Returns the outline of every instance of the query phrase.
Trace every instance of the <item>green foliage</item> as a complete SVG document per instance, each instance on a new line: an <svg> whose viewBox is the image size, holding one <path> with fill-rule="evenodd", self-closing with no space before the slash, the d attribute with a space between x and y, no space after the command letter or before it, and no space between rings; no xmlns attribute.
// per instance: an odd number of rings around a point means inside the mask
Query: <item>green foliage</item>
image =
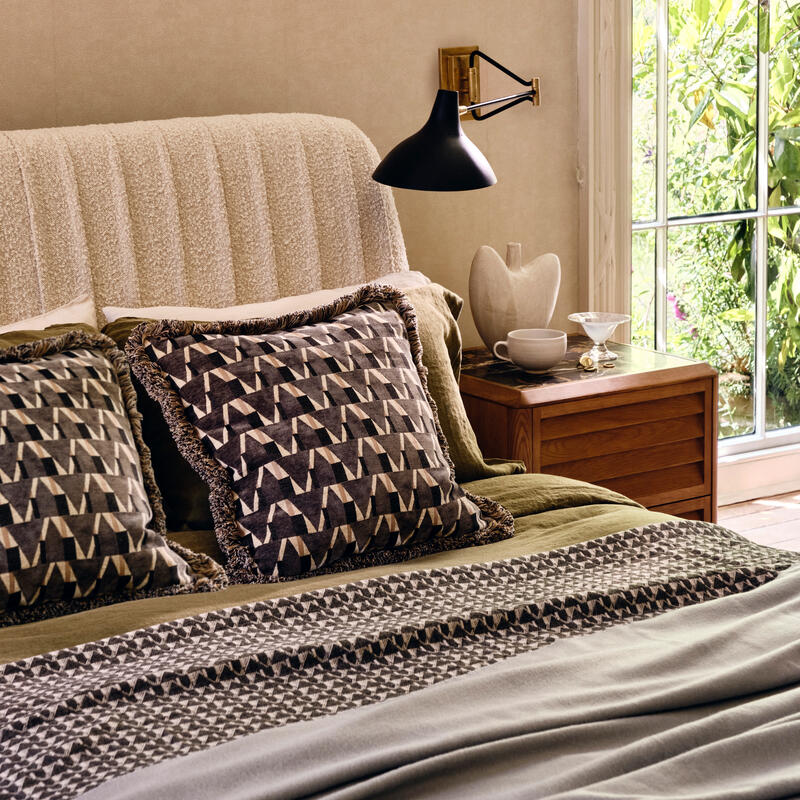
<svg viewBox="0 0 800 800"><path fill-rule="evenodd" d="M753 0L669 0L668 201L670 217L756 208L757 156L757 82L759 49L769 51L769 146L767 176L770 208L800 206L800 1L772 0L771 5ZM752 219L738 222L673 228L668 243L668 349L711 362L722 373L721 431L727 436L752 430L752 382L755 346L755 227ZM769 428L800 423L800 216L782 215L769 218L768 245L767 395ZM650 2L635 0L633 50L634 134L634 219L651 219L654 193L655 111L656 40ZM644 342L652 338L652 301L642 286L653 281L652 264L638 258L634 247L634 279L634 338Z"/></svg>

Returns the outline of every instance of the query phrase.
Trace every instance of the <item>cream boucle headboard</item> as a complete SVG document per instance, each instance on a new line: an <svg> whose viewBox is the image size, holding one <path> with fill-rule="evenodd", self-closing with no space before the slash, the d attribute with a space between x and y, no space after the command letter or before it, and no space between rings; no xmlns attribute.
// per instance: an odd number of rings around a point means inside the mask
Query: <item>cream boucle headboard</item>
<svg viewBox="0 0 800 800"><path fill-rule="evenodd" d="M39 314L66 303L87 290L93 294L96 306L179 305L221 306L258 301L362 282L386 273L409 269L391 190L370 180L378 155L368 138L350 121L306 114L257 114L6 132L0 133L0 325Z"/></svg>

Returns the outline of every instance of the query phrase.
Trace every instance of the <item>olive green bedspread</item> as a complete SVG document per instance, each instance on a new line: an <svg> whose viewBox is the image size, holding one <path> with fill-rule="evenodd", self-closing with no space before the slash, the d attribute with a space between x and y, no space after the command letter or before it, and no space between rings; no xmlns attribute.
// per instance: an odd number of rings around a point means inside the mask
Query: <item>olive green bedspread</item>
<svg viewBox="0 0 800 800"><path fill-rule="evenodd" d="M219 592L171 596L120 603L48 620L0 629L0 664L196 614L266 599L284 596L386 574L491 561L550 550L666 519L667 515L648 511L625 497L600 487L555 476L532 474L517 474L474 481L463 485L467 490L496 499L515 516L516 534L513 538L482 546L437 553L410 561L367 568L347 573L334 573L284 583L235 585ZM213 533L188 531L171 535L182 544L220 558Z"/></svg>

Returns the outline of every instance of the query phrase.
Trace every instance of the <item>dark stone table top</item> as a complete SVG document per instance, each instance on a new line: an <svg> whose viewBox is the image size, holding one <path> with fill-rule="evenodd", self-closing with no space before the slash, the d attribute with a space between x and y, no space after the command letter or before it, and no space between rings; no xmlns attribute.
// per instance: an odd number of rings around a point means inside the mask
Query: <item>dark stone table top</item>
<svg viewBox="0 0 800 800"><path fill-rule="evenodd" d="M576 367L580 356L592 347L591 339L582 335L574 334L568 336L568 348L564 360L545 373L539 374L525 371L511 363L496 358L486 349L482 347L465 349L462 364L462 388L465 382L472 385L474 379L490 382L500 388L525 392L540 387L555 387L565 384L584 384L583 390L589 390L589 383L598 384L589 391L605 392L622 383L628 384L632 376L696 366L700 363L682 357L666 354L636 346L609 342L609 349L619 355L612 368L604 368L601 363L596 371L585 371ZM623 376L628 376L629 380L622 381ZM573 396L574 390L567 393Z"/></svg>

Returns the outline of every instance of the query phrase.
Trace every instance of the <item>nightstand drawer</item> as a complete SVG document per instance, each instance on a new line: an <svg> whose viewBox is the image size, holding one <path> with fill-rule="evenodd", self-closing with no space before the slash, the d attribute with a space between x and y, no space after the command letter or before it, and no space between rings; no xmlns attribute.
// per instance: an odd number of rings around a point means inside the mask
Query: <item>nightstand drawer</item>
<svg viewBox="0 0 800 800"><path fill-rule="evenodd" d="M704 461L705 442L703 438L694 438L686 441L638 450L630 450L622 454L616 453L612 455L595 457L572 462L543 466L542 471L561 475L594 483L623 478L641 473L643 464L655 469L665 469Z"/></svg>
<svg viewBox="0 0 800 800"><path fill-rule="evenodd" d="M547 440L542 430L541 456L543 468L555 464L572 462L576 459L583 460L587 453L606 455L628 452L632 450L655 454L663 450L663 446L685 441L702 440L704 433L704 422L703 415L699 414L653 422L622 426L613 430L601 431L583 434L572 434L562 430L559 438ZM565 429L569 428L571 420L566 416L559 419Z"/></svg>
<svg viewBox="0 0 800 800"><path fill-rule="evenodd" d="M707 521L712 518L713 510L713 501L711 495L684 501L653 507L651 510L685 518L685 519Z"/></svg>
<svg viewBox="0 0 800 800"><path fill-rule="evenodd" d="M660 398L654 398L651 394L633 393L618 396L612 399L613 404L607 408L587 407L586 403L561 403L558 411L554 409L552 416L544 412L542 422L542 440L556 439L560 436L606 430L615 430L622 426L656 422L688 416L702 416L705 411L702 382L692 387L682 385L680 389L666 389ZM565 435L563 418L567 413L571 416L569 429Z"/></svg>
<svg viewBox="0 0 800 800"><path fill-rule="evenodd" d="M710 485L702 462L697 462L663 470L652 464L648 464L638 473L611 480L593 480L589 482L603 486L626 496L649 508L653 508L662 504L700 495L706 492ZM625 460L632 464L637 461L636 452L625 453ZM562 474L556 470L543 470L555 474Z"/></svg>
<svg viewBox="0 0 800 800"><path fill-rule="evenodd" d="M690 383L604 397L606 407L586 408L586 401L557 403L541 409L532 409L534 437L538 442L539 457L538 470L595 483L617 491L649 507L711 493L711 470L707 461L708 437L714 433L708 428L706 410L711 400L708 382L697 381Z"/></svg>

